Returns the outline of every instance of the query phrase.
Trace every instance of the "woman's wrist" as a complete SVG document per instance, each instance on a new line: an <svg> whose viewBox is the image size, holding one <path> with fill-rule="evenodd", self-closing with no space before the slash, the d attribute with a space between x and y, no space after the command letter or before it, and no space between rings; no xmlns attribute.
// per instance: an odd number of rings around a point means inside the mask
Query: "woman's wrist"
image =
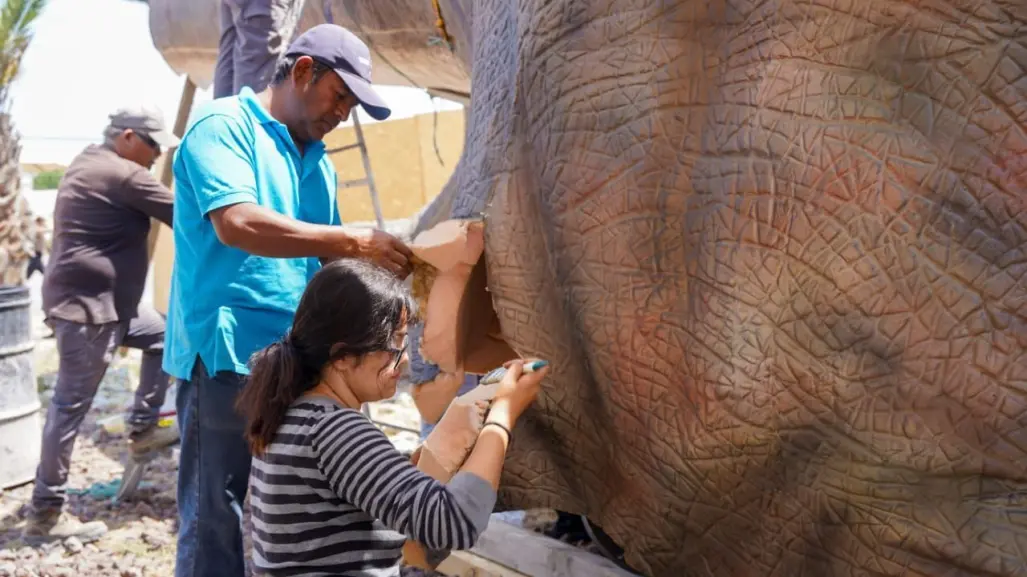
<svg viewBox="0 0 1027 577"><path fill-rule="evenodd" d="M483 431L490 426L504 432L507 438L508 443L512 437L512 433L509 427L505 426L505 425L495 421L486 420L482 428Z"/></svg>
<svg viewBox="0 0 1027 577"><path fill-rule="evenodd" d="M493 402L489 408L485 423L494 422L504 427L509 430L512 429L516 421L516 417L511 410L509 404L503 400L498 400Z"/></svg>

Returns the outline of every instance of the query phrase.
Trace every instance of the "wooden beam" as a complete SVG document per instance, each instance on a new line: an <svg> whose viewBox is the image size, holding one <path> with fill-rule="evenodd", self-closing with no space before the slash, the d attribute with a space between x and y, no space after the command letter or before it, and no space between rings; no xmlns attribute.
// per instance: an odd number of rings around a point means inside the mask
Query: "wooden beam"
<svg viewBox="0 0 1027 577"><path fill-rule="evenodd" d="M189 116L193 107L197 86L187 76L186 78L182 92L174 126L173 127L173 132L180 140L184 135ZM161 181L166 187L171 188L173 179L172 162L174 149L169 149L165 155L165 161L162 167Z"/></svg>
<svg viewBox="0 0 1027 577"><path fill-rule="evenodd" d="M187 122L193 106L197 87L187 75L184 84L172 132L180 139L184 134ZM172 189L173 179L173 172L172 167L175 147L164 151L161 163L161 173L160 180L167 188ZM152 260L154 249L161 229L165 225L156 219L151 219L151 229L148 238L148 256Z"/></svg>
<svg viewBox="0 0 1027 577"><path fill-rule="evenodd" d="M440 573L449 577L532 577L495 563L485 558L466 551L455 551L436 568L436 572Z"/></svg>
<svg viewBox="0 0 1027 577"><path fill-rule="evenodd" d="M454 92L446 89L434 88L425 88L429 95L453 101L461 104L466 107L469 107L470 103L470 95L467 93Z"/></svg>
<svg viewBox="0 0 1027 577"><path fill-rule="evenodd" d="M453 577L639 577L621 568L606 558L529 530L493 519L472 550L453 552L436 570Z"/></svg>

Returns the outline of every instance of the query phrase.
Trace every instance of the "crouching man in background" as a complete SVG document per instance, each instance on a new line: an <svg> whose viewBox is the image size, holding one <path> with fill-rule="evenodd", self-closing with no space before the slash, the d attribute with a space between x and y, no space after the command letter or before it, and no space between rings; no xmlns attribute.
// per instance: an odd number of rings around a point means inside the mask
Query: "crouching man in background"
<svg viewBox="0 0 1027 577"><path fill-rule="evenodd" d="M131 452L140 455L177 441L177 430L156 427L170 378L161 368L164 344L165 320L153 307L139 305L149 266L148 245L151 217L172 226L173 195L149 171L164 148L177 147L178 139L166 129L162 111L155 107L122 108L110 116L103 144L87 146L72 162L59 184L55 207L53 247L41 291L47 324L53 329L60 361L54 395L48 408L28 522L22 537L29 544L75 537L84 542L95 540L108 531L103 521L84 523L63 510L70 460L78 431L117 348L123 346L142 350L139 383L129 420Z"/></svg>

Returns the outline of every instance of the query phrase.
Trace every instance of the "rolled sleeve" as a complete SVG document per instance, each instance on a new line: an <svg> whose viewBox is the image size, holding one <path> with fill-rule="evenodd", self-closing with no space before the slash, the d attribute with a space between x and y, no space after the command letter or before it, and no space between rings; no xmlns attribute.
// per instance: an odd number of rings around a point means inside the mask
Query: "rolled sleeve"
<svg viewBox="0 0 1027 577"><path fill-rule="evenodd" d="M478 475L460 470L448 483L447 487L467 517L472 523L479 536L487 527L497 499L497 493L487 481Z"/></svg>
<svg viewBox="0 0 1027 577"><path fill-rule="evenodd" d="M201 214L206 215L210 212L233 204L246 203L257 203L256 171L253 162L253 136L246 133L251 131L238 119L222 115L213 115L199 121L190 131L189 138L184 141L179 151L178 164L185 177L191 183Z"/></svg>

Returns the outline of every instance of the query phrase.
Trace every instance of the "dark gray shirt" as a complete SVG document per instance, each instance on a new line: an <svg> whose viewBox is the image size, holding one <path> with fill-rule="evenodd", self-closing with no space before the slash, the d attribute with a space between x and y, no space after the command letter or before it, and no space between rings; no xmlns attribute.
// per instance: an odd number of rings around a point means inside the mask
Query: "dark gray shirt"
<svg viewBox="0 0 1027 577"><path fill-rule="evenodd" d="M148 170L133 161L120 157L111 149L101 145L90 145L71 162L59 186L54 213L52 248L42 288L43 309L47 317L89 324L99 324L128 320L136 316L148 269L148 237L151 217L172 226L173 196Z"/></svg>

